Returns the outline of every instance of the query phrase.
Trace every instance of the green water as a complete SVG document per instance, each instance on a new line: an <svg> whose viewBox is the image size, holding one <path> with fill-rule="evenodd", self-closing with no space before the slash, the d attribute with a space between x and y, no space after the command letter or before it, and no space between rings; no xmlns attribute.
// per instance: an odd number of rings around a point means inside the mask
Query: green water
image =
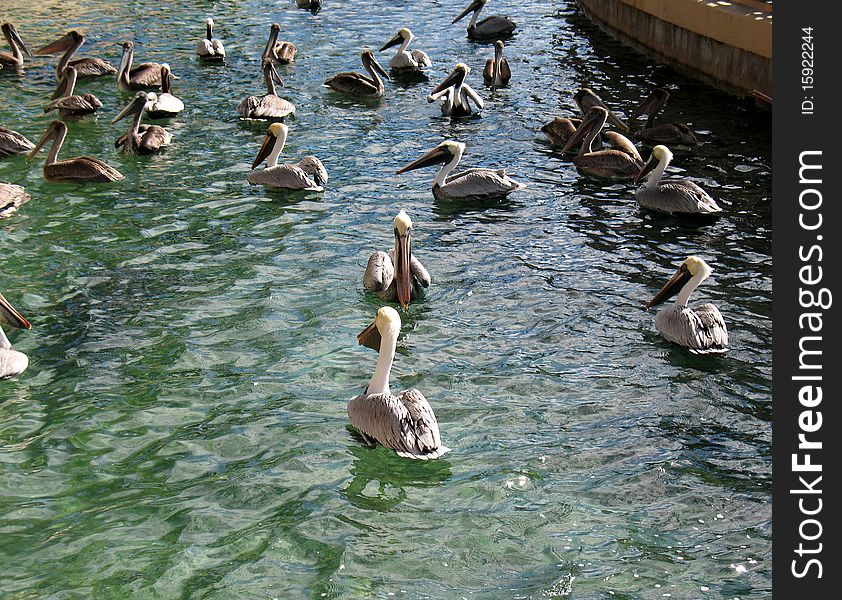
<svg viewBox="0 0 842 600"><path fill-rule="evenodd" d="M463 24L449 25L464 3L331 1L316 17L288 2L202 2L177 5L144 2L38 2L0 8L34 50L74 26L92 37L79 54L119 61L119 41L135 39L138 60L169 61L178 77L174 90L188 108L170 124L174 145L157 157L125 157L112 146L126 126L108 124L128 99L109 78L80 84L104 101L99 120L72 124L62 156L97 155L126 174L122 183L83 187L44 183L41 158L0 160L0 180L24 185L33 198L13 218L0 221L1 291L33 324L32 331L8 331L13 344L32 359L28 371L0 384L0 598L530 598L623 599L769 597L771 584L771 118L607 39L565 1L491 1L488 12L513 16L520 26L508 46L513 85L491 95L479 78L491 46L467 41ZM690 122L704 143L691 153L677 152L671 173L693 177L718 199L726 216L702 226L638 212L631 184L591 181L547 145L537 129L552 117L573 112L572 92L586 84L626 116L653 84L670 85L669 118ZM392 218L402 207L414 218L413 250L433 275L433 287L404 314L392 388L419 387L436 410L449 457L426 465L362 446L347 428L346 401L364 389L377 357L354 339L381 304L361 287L368 254L392 244ZM300 48L296 64L281 69L285 96L298 106L282 161L317 154L331 175L325 193L271 194L244 181L266 127L238 122L236 103L261 89L259 58L272 21ZM643 305L689 253L705 257L715 273L695 294L718 305L729 326L732 349L724 358L697 357L660 339ZM395 170L447 137L468 143L463 165L503 167L529 187L502 203L482 205L432 201L430 168L395 177ZM362 104L338 98L320 86L334 72L359 69L359 50L380 47L402 26L410 26L434 62L429 82L387 83L385 101ZM55 59L33 58L23 73L0 72L0 123L37 141L51 118L41 113L53 89ZM473 67L468 80L487 101L481 118L451 122L423 99L459 60ZM198 65L192 53L211 15L230 55L224 67Z"/></svg>

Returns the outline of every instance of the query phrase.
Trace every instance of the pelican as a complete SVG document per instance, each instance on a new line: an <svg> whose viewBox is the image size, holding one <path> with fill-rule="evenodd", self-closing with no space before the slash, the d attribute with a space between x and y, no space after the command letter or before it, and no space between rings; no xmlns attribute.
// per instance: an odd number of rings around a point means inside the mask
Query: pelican
<svg viewBox="0 0 842 600"><path fill-rule="evenodd" d="M634 179L637 183L642 177L651 171L644 185L636 191L635 196L638 203L642 208L668 214L687 215L718 215L722 210L708 193L695 183L686 179L672 179L662 182L661 177L674 156L666 146L660 145L654 147L650 158Z"/></svg>
<svg viewBox="0 0 842 600"><path fill-rule="evenodd" d="M0 218L5 218L10 216L24 203L31 199L30 195L26 192L22 186L0 182Z"/></svg>
<svg viewBox="0 0 842 600"><path fill-rule="evenodd" d="M378 98L383 96L385 91L384 82L380 77L391 79L375 58L371 51L365 51L360 54L363 66L371 77L367 77L357 72L342 72L326 80L325 85L338 92L363 98Z"/></svg>
<svg viewBox="0 0 842 600"><path fill-rule="evenodd" d="M563 149L564 153L581 140L582 144L579 152L572 162L581 170L591 175L608 178L631 178L638 174L642 167L643 163L638 152L631 142L624 144L624 149L611 148L593 151L593 143L608 119L608 111L601 106L593 106L574 134L570 137Z"/></svg>
<svg viewBox="0 0 842 600"><path fill-rule="evenodd" d="M322 0L296 0L298 8L310 10L312 14L318 13L321 9L322 4Z"/></svg>
<svg viewBox="0 0 842 600"><path fill-rule="evenodd" d="M670 122L656 122L656 117L662 109L669 97L669 92L662 88L655 88L647 98L634 112L631 118L635 119L644 114L649 115L643 128L633 134L636 139L651 144L664 144L684 146L691 146L699 143L694 133L686 124Z"/></svg>
<svg viewBox="0 0 842 600"><path fill-rule="evenodd" d="M122 44L123 51L119 68L117 74L117 80L118 88L124 91L154 89L160 89L162 84L161 79L161 64L152 62L142 63L133 66L134 48L134 42L127 41Z"/></svg>
<svg viewBox="0 0 842 600"><path fill-rule="evenodd" d="M274 22L270 29L270 36L262 56L263 59L269 58L281 64L288 64L294 61L297 50L296 46L290 42L282 41L278 41L280 30L280 25Z"/></svg>
<svg viewBox="0 0 842 600"><path fill-rule="evenodd" d="M510 35L516 27L516 23L507 17L495 15L488 17L477 23L477 19L481 11L485 6L488 0L472 0L468 7L453 20L451 24L454 24L470 13L474 13L467 28L468 37L472 39L484 39Z"/></svg>
<svg viewBox="0 0 842 600"><path fill-rule="evenodd" d="M399 302L404 309L409 305L410 299L417 299L421 287L428 288L431 282L430 274L411 252L411 241L412 221L403 209L394 219L395 247L388 252L376 251L370 257L363 278L364 287L375 294L382 300L389 302Z"/></svg>
<svg viewBox="0 0 842 600"><path fill-rule="evenodd" d="M432 408L419 390L412 388L392 396L389 385L389 378L401 325L400 316L394 308L386 306L379 309L374 322L364 329L357 337L360 344L378 351L379 355L374 374L363 394L350 399L347 410L351 423L362 435L365 441L372 445L377 442L393 450L402 457L425 460L438 458L450 452L449 448L442 445L438 424Z"/></svg>
<svg viewBox="0 0 842 600"><path fill-rule="evenodd" d="M128 132L118 138L115 142L115 147L120 147L124 153L135 155L146 155L156 153L171 142L172 135L159 125L140 124L143 111L156 102L157 98L156 94L139 91L131 101L112 121L112 125L130 114L134 115Z"/></svg>
<svg viewBox="0 0 842 600"><path fill-rule="evenodd" d="M34 148L34 144L23 135L15 131L0 126L0 157L6 157L14 155L25 154Z"/></svg>
<svg viewBox="0 0 842 600"><path fill-rule="evenodd" d="M31 159L48 141L52 140L52 145L43 169L46 181L73 183L98 182L109 182L123 179L123 175L101 160L83 156L59 161L55 160L67 135L67 127L62 121L54 120L50 124L40 141L28 154L26 158Z"/></svg>
<svg viewBox="0 0 842 600"><path fill-rule="evenodd" d="M161 67L162 94L154 95L153 101L147 109L147 114L149 118L156 119L168 118L177 116L184 108L183 102L173 95L171 93L172 75L169 64L163 63Z"/></svg>
<svg viewBox="0 0 842 600"><path fill-rule="evenodd" d="M11 49L11 53L0 50L0 64L7 66L19 67L23 66L24 60L24 54L31 58L31 53L20 37L15 26L9 22L4 22L0 28Z"/></svg>
<svg viewBox="0 0 842 600"><path fill-rule="evenodd" d="M59 81L64 74L64 70L69 66L76 68L78 77L94 77L118 73L117 69L105 60L93 57L88 57L72 60L71 59L74 54L85 42L87 38L78 31L74 30L69 32L56 41L37 50L34 55L47 55L62 52L64 53L56 68L56 77Z"/></svg>
<svg viewBox="0 0 842 600"><path fill-rule="evenodd" d="M672 277L646 306L647 310L679 293L673 306L660 311L655 315L655 325L660 334L668 340L690 349L694 354L713 354L726 352L728 348L728 336L726 326L720 311L712 304L708 303L691 308L687 307L689 299L693 292L712 272L710 267L700 257L690 256L681 265Z"/></svg>
<svg viewBox="0 0 842 600"><path fill-rule="evenodd" d="M487 60L483 73L485 84L490 86L494 89L507 86L511 78L511 72L508 61L503 55L504 44L502 40L495 41L495 50L494 57Z"/></svg>
<svg viewBox="0 0 842 600"><path fill-rule="evenodd" d="M599 106L603 108L607 111L607 120L616 127L624 132L629 132L629 127L620 118L616 116L594 91L588 88L581 88L574 95L574 101L580 110L582 115L586 116L594 106Z"/></svg>
<svg viewBox="0 0 842 600"><path fill-rule="evenodd" d="M447 175L458 165L465 149L465 143L451 141L445 141L429 151L423 156L398 170L396 174L444 162L433 181L432 191L435 198L496 197L504 197L510 193L524 188L527 186L510 178L503 169L495 170L484 168L476 168L467 170L448 178Z"/></svg>
<svg viewBox="0 0 842 600"><path fill-rule="evenodd" d="M272 188L294 190L324 191L323 185L328 182L328 175L324 166L319 159L314 156L306 156L297 164L277 164L278 158L285 144L288 134L288 127L282 123L274 123L269 126L269 130L246 178L250 184L257 184ZM253 170L265 159L267 167L258 171Z"/></svg>
<svg viewBox="0 0 842 600"><path fill-rule="evenodd" d="M283 82L277 72L270 58L263 58L263 69L264 81L267 88L267 94L261 97L255 96L250 96L241 101L237 108L237 112L244 118L270 120L281 119L295 112L294 104L276 95L275 82L282 86Z"/></svg>
<svg viewBox="0 0 842 600"><path fill-rule="evenodd" d="M11 344L4 332L2 327L0 327L0 379L10 377L21 373L28 367L29 361L28 357L24 354L13 349ZM0 323L4 323L22 329L31 329L31 325L0 293Z"/></svg>
<svg viewBox="0 0 842 600"><path fill-rule="evenodd" d="M74 94L77 77L77 72L74 66L67 66L53 96L56 99L44 108L44 112L47 113L53 110L57 110L61 118L76 118L94 114L103 104L96 96L90 93L79 95Z"/></svg>
<svg viewBox="0 0 842 600"><path fill-rule="evenodd" d="M473 112L470 101L476 105L477 110L482 110L484 104L482 98L465 81L466 75L470 72L470 68L464 63L458 63L450 74L437 86L431 92L427 98L427 102L433 102L444 95L445 100L441 107L442 114L448 115L454 118L470 116Z"/></svg>
<svg viewBox="0 0 842 600"><path fill-rule="evenodd" d="M553 146L564 147L570 138L581 124L582 119L577 118L558 117L541 127L541 131L546 134ZM583 117L587 115L593 106L600 106L608 112L608 121L623 131L629 131L628 126L614 114L594 92L587 88L581 88L575 93L573 98ZM611 138L611 132L601 132L595 139L598 146L602 146L603 142L608 141L611 146L617 148L618 144L626 147L632 143L625 144L617 138L606 140L606 136ZM623 140L628 140L623 135Z"/></svg>
<svg viewBox="0 0 842 600"><path fill-rule="evenodd" d="M206 18L206 38L202 39L196 49L196 53L201 60L210 61L221 61L225 59L225 51L223 43L218 39L213 39L213 28L215 24L212 18Z"/></svg>
<svg viewBox="0 0 842 600"><path fill-rule="evenodd" d="M408 45L416 38L408 28L401 28L398 33L382 46L380 52L397 45L401 45L389 62L390 67L398 71L409 72L419 72L432 64L430 58L425 52L418 50L408 50Z"/></svg>

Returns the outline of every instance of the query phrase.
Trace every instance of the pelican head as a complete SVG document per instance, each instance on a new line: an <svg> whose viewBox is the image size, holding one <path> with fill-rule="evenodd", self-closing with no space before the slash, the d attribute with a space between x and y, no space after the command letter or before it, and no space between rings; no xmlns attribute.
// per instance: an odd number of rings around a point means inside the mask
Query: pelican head
<svg viewBox="0 0 842 600"><path fill-rule="evenodd" d="M484 7L488 0L473 0L464 11L457 16L451 23L454 24L463 18L467 15L473 12L479 12Z"/></svg>
<svg viewBox="0 0 842 600"><path fill-rule="evenodd" d="M443 142L429 151L423 156L398 170L395 174L400 174L408 171L441 163L448 163L455 157L461 157L465 149L465 143L448 140Z"/></svg>
<svg viewBox="0 0 842 600"><path fill-rule="evenodd" d="M270 81L278 84L283 87L284 83L280 77L274 65L274 63L268 56L264 56L262 64L262 69L265 81L266 81L268 89Z"/></svg>
<svg viewBox="0 0 842 600"><path fill-rule="evenodd" d="M34 157L39 150L49 141L53 139L59 138L63 139L67 132L67 126L61 120L53 120L48 126L44 134L37 144L28 153L26 158L27 162Z"/></svg>
<svg viewBox="0 0 842 600"><path fill-rule="evenodd" d="M22 329L31 329L31 324L8 302L2 294L0 294L0 322Z"/></svg>
<svg viewBox="0 0 842 600"><path fill-rule="evenodd" d="M33 56L21 38L15 26L9 22L5 22L0 28L12 46L16 45L23 51L25 55L29 57Z"/></svg>
<svg viewBox="0 0 842 600"><path fill-rule="evenodd" d="M599 106L605 109L608 113L608 120L617 128L625 132L629 131L629 127L614 114L601 99L598 95L588 88L581 88L574 95L574 100L583 115L587 115L593 106Z"/></svg>
<svg viewBox="0 0 842 600"><path fill-rule="evenodd" d="M666 102L671 94L666 89L660 88L655 88L650 94L633 113L630 118L635 119L645 114L648 115L658 111Z"/></svg>
<svg viewBox="0 0 842 600"><path fill-rule="evenodd" d="M153 95L142 91L138 91L130 103L112 120L112 124L116 123L131 114L136 115L143 111L147 106L150 103L157 99L157 95Z"/></svg>
<svg viewBox="0 0 842 600"><path fill-rule="evenodd" d="M697 278L698 283L702 282L710 275L712 271L705 261L699 257L695 256L690 256L681 264L675 273L670 279L652 299L644 307L648 309L678 294L683 287L693 278Z"/></svg>
<svg viewBox="0 0 842 600"><path fill-rule="evenodd" d="M497 40L495 43L495 58L499 60L499 59L503 54L504 44L502 40Z"/></svg>
<svg viewBox="0 0 842 600"><path fill-rule="evenodd" d="M401 210L394 220L395 250L394 257L397 298L404 310L409 305L412 290L410 262L411 256L411 237L412 221L405 211Z"/></svg>
<svg viewBox="0 0 842 600"><path fill-rule="evenodd" d="M401 321L399 313L393 308L388 306L384 306L379 309L373 322L362 331L357 337L359 344L375 350L379 352L381 344L382 338L396 339L400 331Z"/></svg>
<svg viewBox="0 0 842 600"><path fill-rule="evenodd" d="M447 77L438 85L434 88L430 94L432 96L450 87L461 85L470 71L470 69L465 63L458 63Z"/></svg>
<svg viewBox="0 0 842 600"><path fill-rule="evenodd" d="M594 129L601 130L608 118L609 111L602 106L596 105L590 108L590 109L580 125L569 139L561 151L566 152L577 145L589 135L592 134Z"/></svg>
<svg viewBox="0 0 842 600"><path fill-rule="evenodd" d="M407 41L411 41L414 37L411 31L407 28L401 28L388 42L381 47L380 51L383 51L394 46L399 45Z"/></svg>
<svg viewBox="0 0 842 600"><path fill-rule="evenodd" d="M34 55L47 55L66 52L65 51L69 48L75 45L81 46L85 42L85 37L79 32L75 30L72 30L57 40L35 51Z"/></svg>
<svg viewBox="0 0 842 600"><path fill-rule="evenodd" d="M212 40L212 31L215 24L212 18L207 18L206 21L206 36L208 40Z"/></svg>
<svg viewBox="0 0 842 600"><path fill-rule="evenodd" d="M374 70L385 79L390 80L392 79L377 61L372 51L366 50L361 53L361 61L364 67L368 70Z"/></svg>
<svg viewBox="0 0 842 600"><path fill-rule="evenodd" d="M272 123L269 127L263 143L251 167L252 171L273 153L278 142L280 143L280 148L277 149L276 157L280 153L287 138L288 134L288 126L282 123Z"/></svg>
<svg viewBox="0 0 842 600"><path fill-rule="evenodd" d="M634 182L636 183L655 168L658 164L663 163L667 165L671 162L673 155L669 148L663 145L657 145L652 150L650 158L640 171L634 176Z"/></svg>

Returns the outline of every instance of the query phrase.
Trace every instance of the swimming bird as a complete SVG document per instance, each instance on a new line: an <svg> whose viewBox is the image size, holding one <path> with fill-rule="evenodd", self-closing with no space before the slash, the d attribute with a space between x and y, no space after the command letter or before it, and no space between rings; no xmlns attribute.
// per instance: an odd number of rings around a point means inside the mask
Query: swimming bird
<svg viewBox="0 0 842 600"><path fill-rule="evenodd" d="M495 50L494 57L487 60L483 73L485 84L490 86L494 89L507 86L511 78L511 72L508 61L503 55L504 44L502 40L495 41Z"/></svg>
<svg viewBox="0 0 842 600"><path fill-rule="evenodd" d="M441 107L441 113L456 118L469 117L473 112L471 104L472 101L479 112L484 106L483 100L473 88L464 81L470 69L465 63L458 63L451 72L440 84L435 87L427 97L427 102L433 102L444 95L445 99Z"/></svg>
<svg viewBox="0 0 842 600"><path fill-rule="evenodd" d="M338 92L362 98L378 98L383 96L385 92L384 82L380 77L391 79L375 58L371 51L365 51L360 54L363 66L370 75L369 77L357 72L342 72L326 80L324 85Z"/></svg>
<svg viewBox="0 0 842 600"><path fill-rule="evenodd" d="M468 7L453 20L451 24L454 24L473 11L473 15L467 28L468 37L472 39L483 39L507 36L513 32L516 27L516 23L506 16L500 16L496 15L485 18L481 21L477 22L478 17L481 11L485 6L488 0L472 0Z"/></svg>
<svg viewBox="0 0 842 600"><path fill-rule="evenodd" d="M311 10L309 11L314 14L318 13L321 9L322 5L322 0L296 0L298 8Z"/></svg>
<svg viewBox="0 0 842 600"><path fill-rule="evenodd" d="M29 359L24 353L14 350L2 327L0 327L0 379L10 377L21 373L28 367ZM1 293L0 296L0 323L4 323L18 328L27 330L31 329L31 325L6 299Z"/></svg>
<svg viewBox="0 0 842 600"><path fill-rule="evenodd" d="M693 353L698 354L725 353L728 348L728 334L724 320L720 312L713 304L709 303L690 308L688 302L692 292L713 272L703 259L691 255L680 266L672 277L646 306L646 310L678 294L673 306L659 311L655 317L655 327L664 338L687 348Z"/></svg>
<svg viewBox="0 0 842 600"><path fill-rule="evenodd" d="M541 127L541 130L549 139L552 146L564 147L570 138L581 124L583 119L572 117L556 117ZM573 98L583 117L587 115L593 106L600 106L608 112L607 120L622 131L629 131L628 126L612 112L598 96L588 88L581 88L574 94ZM601 147L605 141L605 136L611 133L603 131L594 139L597 146ZM615 146L619 141L615 138L614 143L609 145Z"/></svg>
<svg viewBox="0 0 842 600"><path fill-rule="evenodd" d="M445 141L429 151L423 156L398 170L396 174L444 162L433 181L432 191L435 198L498 197L506 197L509 193L526 188L525 184L520 183L510 178L503 169L495 170L484 168L469 169L450 177L446 176L458 165L465 149L465 143L453 141Z"/></svg>
<svg viewBox="0 0 842 600"><path fill-rule="evenodd" d="M15 131L0 126L0 157L6 157L14 155L25 154L31 150L35 146L31 141L21 134Z"/></svg>
<svg viewBox="0 0 842 600"><path fill-rule="evenodd" d="M723 211L711 196L702 188L692 181L685 179L672 179L661 181L662 175L673 158L673 154L666 146L658 145L653 148L652 153L646 164L634 178L636 182L651 171L644 185L639 188L635 194L636 201L643 208L663 213L681 215L717 215Z"/></svg>
<svg viewBox="0 0 842 600"><path fill-rule="evenodd" d="M201 60L208 61L223 61L225 58L225 49L221 40L213 38L213 28L215 24L212 18L206 18L206 38L201 40L196 49L196 53Z"/></svg>
<svg viewBox="0 0 842 600"><path fill-rule="evenodd" d="M123 175L115 169L99 159L83 156L57 161L58 154L67 134L67 127L62 121L54 120L49 124L45 133L41 139L28 154L26 158L30 159L49 141L53 141L43 169L44 177L47 181L73 183L98 182L109 182L123 179Z"/></svg>
<svg viewBox="0 0 842 600"><path fill-rule="evenodd" d="M24 188L18 185L5 183L0 182L0 218L6 218L10 216L24 203L31 199L30 195L26 193Z"/></svg>
<svg viewBox="0 0 842 600"><path fill-rule="evenodd" d="M631 178L638 174L643 165L641 158L633 144L629 141L621 145L620 149L614 148L594 150L593 145L594 141L606 123L608 116L608 111L601 106L593 106L576 131L569 139L563 149L564 153L581 141L580 151L573 159L573 164L586 173L594 176L608 178Z"/></svg>
<svg viewBox="0 0 842 600"><path fill-rule="evenodd" d="M398 71L409 72L419 72L432 64L430 58L425 52L418 50L409 50L408 46L416 38L409 29L404 27L399 30L398 33L382 46L380 52L397 45L401 45L389 62L390 67Z"/></svg>
<svg viewBox="0 0 842 600"><path fill-rule="evenodd" d="M370 257L363 278L364 287L375 294L382 300L389 302L399 302L404 309L409 305L411 299L417 299L421 287L425 288L429 287L431 280L429 273L411 252L411 241L412 221L404 210L401 210L393 221L395 241L395 247L388 252L376 251Z"/></svg>
<svg viewBox="0 0 842 600"><path fill-rule="evenodd" d="M288 64L294 61L297 51L296 46L290 42L282 41L278 41L281 26L277 23L272 23L270 30L270 36L262 56L263 59L269 58L281 64Z"/></svg>
<svg viewBox="0 0 842 600"><path fill-rule="evenodd" d="M667 144L673 146L692 146L699 143L694 133L686 124L673 122L656 121L656 117L661 111L669 97L669 92L662 88L655 88L634 112L631 118L635 119L644 114L649 115L643 128L634 133L635 139L651 144Z"/></svg>
<svg viewBox="0 0 842 600"><path fill-rule="evenodd" d="M121 148L124 153L134 155L146 155L158 152L165 146L170 145L172 135L159 125L141 124L142 113L157 100L156 94L139 91L129 104L112 120L112 124L131 114L133 118L127 133L119 137L115 142L115 147Z"/></svg>
<svg viewBox="0 0 842 600"><path fill-rule="evenodd" d="M24 55L31 58L32 54L22 40L15 26L9 22L4 22L0 28L11 49L11 52L0 50L0 63L6 66L19 67L23 66L24 60Z"/></svg>
<svg viewBox="0 0 842 600"><path fill-rule="evenodd" d="M74 66L68 66L64 71L63 75L53 95L56 99L44 108L44 112L47 113L53 110L57 110L61 118L78 118L93 114L102 106L102 102L93 94L89 93L78 95L74 94L77 77L77 72Z"/></svg>
<svg viewBox="0 0 842 600"><path fill-rule="evenodd" d="M87 57L71 60L76 51L84 44L87 38L77 30L72 30L54 42L37 50L34 55L47 55L62 52L64 53L56 68L56 78L60 81L67 66L72 66L76 69L78 78L103 76L117 73L117 69L107 61L94 57Z"/></svg>
<svg viewBox="0 0 842 600"><path fill-rule="evenodd" d="M249 96L240 102L236 110L241 117L248 119L275 120L284 118L295 112L294 104L280 97L276 93L275 83L282 86L283 82L277 72L271 59L264 57L262 65L264 80L267 90L267 94L263 96Z"/></svg>
<svg viewBox="0 0 842 600"><path fill-rule="evenodd" d="M319 159L314 156L306 156L296 164L277 164L278 157L283 149L288 135L288 127L282 123L274 123L269 126L269 130L246 178L250 184L258 184L277 189L297 190L324 191L323 185L328 182L328 174L324 166ZM265 159L267 167L258 171L254 170Z"/></svg>
<svg viewBox="0 0 842 600"><path fill-rule="evenodd" d="M117 72L117 83L120 90L126 91L137 90L160 89L162 84L161 77L161 64L153 62L142 63L133 65L134 51L134 42L127 41L122 43L122 55L120 65Z"/></svg>
<svg viewBox="0 0 842 600"><path fill-rule="evenodd" d="M162 63L161 68L162 93L157 95L153 94L152 102L147 108L147 114L150 119L158 119L175 117L184 110L184 106L183 102L171 93L172 77L170 66L166 63Z"/></svg>
<svg viewBox="0 0 842 600"><path fill-rule="evenodd" d="M372 445L377 442L393 450L402 457L424 460L439 458L451 450L442 444L438 423L432 408L419 390L412 388L394 395L390 391L389 378L401 325L400 316L394 308L386 306L379 309L373 322L356 337L360 344L378 351L379 355L374 373L364 393L349 400L347 411L351 423L362 435L365 441Z"/></svg>

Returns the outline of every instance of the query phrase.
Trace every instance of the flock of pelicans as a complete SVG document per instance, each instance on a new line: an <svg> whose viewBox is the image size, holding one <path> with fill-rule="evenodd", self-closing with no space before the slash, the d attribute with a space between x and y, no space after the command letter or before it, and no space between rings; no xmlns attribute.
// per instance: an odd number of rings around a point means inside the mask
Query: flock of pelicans
<svg viewBox="0 0 842 600"><path fill-rule="evenodd" d="M632 120L647 114L646 124L633 135L636 140L652 145L651 157L644 163L634 143L622 134L630 130L591 89L581 89L573 96L582 118L558 117L541 128L551 144L565 151L580 148L571 162L581 171L599 178L646 180L634 195L641 208L674 215L715 216L722 210L702 188L687 179L661 179L673 156L667 145L689 147L698 142L688 126L656 119L670 94L659 87L632 113ZM63 54L56 67L57 89L44 112L56 111L63 120L94 114L102 104L93 94L74 94L78 78L115 75L118 89L137 93L112 122L132 116L128 130L114 144L127 154L153 154L171 142L171 136L163 126L142 123L143 114L152 119L172 118L185 108L172 92L173 75L167 63L134 63L134 42L124 42L118 69L99 58L71 58L86 40L79 32L73 31L36 51L35 55ZM432 408L418 389L410 389L395 395L390 392L389 378L401 324L399 312L386 305L377 312L374 322L358 335L358 342L379 352L375 371L364 393L349 400L348 417L367 442L381 444L411 458L434 459L446 453ZM322 191L329 174L316 156L307 156L297 163L277 164L289 132L282 119L295 111L295 105L275 93L283 83L274 65L295 61L296 46L279 39L280 27L274 23L260 62L267 94L247 97L236 108L242 118L272 121L247 177L248 182L272 188ZM691 293L712 273L710 267L701 259L691 255L645 307L650 308L678 294L675 304L655 315L656 328L667 339L700 354L725 352L728 344L726 326L719 311L712 303L688 308ZM405 309L432 282L429 273L411 252L412 220L402 209L394 220L394 248L371 255L363 277L364 287L386 302L396 302ZM501 170L477 168L451 175L465 152L465 144L448 139L400 169L396 173L441 164L433 180L432 193L437 198L503 197L525 187ZM11 129L0 128L0 157L25 153L30 160L42 148L50 144L43 170L45 180L76 183L117 181L124 176L100 159L85 157L57 159L68 130L62 120L54 120L36 145ZM485 63L484 80L492 89L508 85L512 76L502 42L517 26L503 15L477 19L488 0L474 0L453 22L472 14L467 30L468 38L494 43L494 55ZM430 103L443 98L441 112L457 119L483 109L483 98L465 81L471 68L461 62L426 98ZM335 92L360 98L378 98L385 94L384 80L392 79L369 50L360 56L368 76L354 72L339 73L324 83ZM389 62L394 76L422 71L433 63L425 52L408 49L415 36L404 27L380 49L399 48ZM0 51L0 66L16 68L31 54L12 23L4 23L1 28L12 52ZM14 350L0 327L0 378L16 375L28 366L27 356ZM206 19L206 35L195 51L201 61L225 61L223 42L213 37L214 20ZM29 197L21 186L0 183L0 217L8 216ZM31 324L0 294L0 322L27 330ZM299 7L316 11L322 6L320 0L296 0ZM608 123L619 131L605 130Z"/></svg>

